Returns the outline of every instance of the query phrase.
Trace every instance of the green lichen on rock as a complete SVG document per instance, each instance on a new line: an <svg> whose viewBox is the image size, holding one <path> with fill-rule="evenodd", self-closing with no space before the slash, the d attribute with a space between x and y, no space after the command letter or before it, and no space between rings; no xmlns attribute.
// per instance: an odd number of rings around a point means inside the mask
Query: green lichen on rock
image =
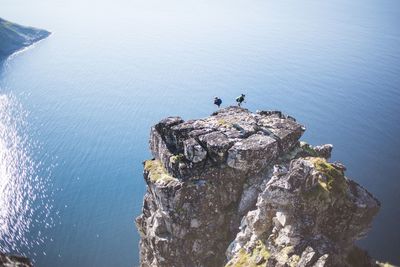
<svg viewBox="0 0 400 267"><path fill-rule="evenodd" d="M314 166L314 168L317 172L317 183L315 183L313 187L309 189L305 195L309 199L319 199L323 201L329 201L330 198L344 195L347 187L346 182L343 171L339 169L332 164L327 162L324 158L316 157L318 158L309 158Z"/></svg>
<svg viewBox="0 0 400 267"><path fill-rule="evenodd" d="M224 119L218 119L217 121L218 125L224 127L228 128L232 127L232 123L231 123L228 121Z"/></svg>
<svg viewBox="0 0 400 267"><path fill-rule="evenodd" d="M325 190L330 192L333 191L340 193L344 192L346 188L346 184L343 171L337 168L333 165L329 163L323 158L316 158L312 160L312 161L316 170L320 172L326 179L325 180L321 179L319 179L319 183L324 189Z"/></svg>
<svg viewBox="0 0 400 267"><path fill-rule="evenodd" d="M312 161L316 170L320 172L327 178L326 185L327 186L323 186L328 190L332 189L334 182L340 180L343 176L343 172L340 171L333 166L324 159L322 158L316 158L312 160Z"/></svg>
<svg viewBox="0 0 400 267"><path fill-rule="evenodd" d="M182 154L176 154L178 155L174 155L170 157L170 162L175 164L176 163L182 162L185 156Z"/></svg>
<svg viewBox="0 0 400 267"><path fill-rule="evenodd" d="M318 199L322 201L325 201L329 199L329 190L327 190L325 183L321 181L318 181L318 184L317 184L310 189L305 193L305 197L310 200L313 201L316 199Z"/></svg>
<svg viewBox="0 0 400 267"><path fill-rule="evenodd" d="M267 261L270 256L270 252L267 249L265 245L262 241L258 240L255 247L249 252L248 252L243 248L241 248L234 258L229 261L226 266L227 267L253 267L260 266Z"/></svg>
<svg viewBox="0 0 400 267"><path fill-rule="evenodd" d="M316 157L318 156L318 154L308 143L301 141L300 144L300 148L305 152L311 156Z"/></svg>
<svg viewBox="0 0 400 267"><path fill-rule="evenodd" d="M165 182L177 180L177 179L168 174L161 162L158 160L147 160L144 165L144 169L148 174L149 180L154 183L159 182Z"/></svg>
<svg viewBox="0 0 400 267"><path fill-rule="evenodd" d="M291 256L288 260L287 264L291 267L295 267L297 266L299 261L300 261L300 256L295 254Z"/></svg>

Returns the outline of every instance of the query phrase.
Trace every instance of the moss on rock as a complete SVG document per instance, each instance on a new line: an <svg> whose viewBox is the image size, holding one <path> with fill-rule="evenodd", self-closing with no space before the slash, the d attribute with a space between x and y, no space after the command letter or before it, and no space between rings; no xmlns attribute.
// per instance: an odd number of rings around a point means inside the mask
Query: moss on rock
<svg viewBox="0 0 400 267"><path fill-rule="evenodd" d="M270 253L267 249L265 245L262 241L258 240L255 247L249 252L248 252L243 248L241 248L234 258L229 261L226 266L227 267L251 267L260 266L267 261L270 256Z"/></svg>
<svg viewBox="0 0 400 267"><path fill-rule="evenodd" d="M182 154L176 154L178 155L174 155L170 157L170 162L176 164L174 163L178 163L182 161L184 161L182 160L186 157Z"/></svg>
<svg viewBox="0 0 400 267"><path fill-rule="evenodd" d="M334 191L339 193L343 193L346 189L347 188L345 180L343 171L337 168L333 165L329 163L323 158L314 158L312 161L316 170L320 172L326 179L318 179L318 181L320 185L325 191L329 192Z"/></svg>
<svg viewBox="0 0 400 267"><path fill-rule="evenodd" d="M159 182L166 182L170 181L177 180L177 179L168 174L161 162L158 160L146 160L144 166L144 171L148 173L148 177L150 181L154 183Z"/></svg>
<svg viewBox="0 0 400 267"><path fill-rule="evenodd" d="M299 261L300 261L300 256L295 254L291 256L288 260L288 265L291 267L295 267L297 266Z"/></svg>
<svg viewBox="0 0 400 267"><path fill-rule="evenodd" d="M309 199L319 199L322 201L329 201L333 197L342 196L346 193L347 186L343 171L339 169L332 164L327 162L325 158L315 157L317 158L311 157L313 158L309 158L313 164L315 169L318 173L317 183L311 188L306 192L305 197Z"/></svg>
<svg viewBox="0 0 400 267"><path fill-rule="evenodd" d="M304 142L300 142L300 148L309 155L313 157L317 157L318 155L318 154L308 143Z"/></svg>

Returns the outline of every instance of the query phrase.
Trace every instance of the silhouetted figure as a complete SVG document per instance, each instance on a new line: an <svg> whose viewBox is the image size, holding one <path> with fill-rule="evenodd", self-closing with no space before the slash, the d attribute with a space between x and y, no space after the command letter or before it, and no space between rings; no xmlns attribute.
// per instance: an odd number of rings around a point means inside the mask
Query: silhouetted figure
<svg viewBox="0 0 400 267"><path fill-rule="evenodd" d="M236 103L237 101L239 108L241 106L242 102L246 102L244 101L245 99L245 94L241 94L240 96L236 98Z"/></svg>
<svg viewBox="0 0 400 267"><path fill-rule="evenodd" d="M214 99L214 104L218 106L219 109L221 104L222 104L222 100L218 97L216 96Z"/></svg>

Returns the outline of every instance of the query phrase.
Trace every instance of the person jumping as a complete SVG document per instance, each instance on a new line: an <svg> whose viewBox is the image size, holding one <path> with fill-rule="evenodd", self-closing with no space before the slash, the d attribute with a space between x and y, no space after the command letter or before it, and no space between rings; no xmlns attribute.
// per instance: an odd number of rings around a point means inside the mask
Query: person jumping
<svg viewBox="0 0 400 267"><path fill-rule="evenodd" d="M245 99L245 94L241 94L240 96L236 98L236 103L237 101L239 108L241 106L242 102L246 102L244 101Z"/></svg>

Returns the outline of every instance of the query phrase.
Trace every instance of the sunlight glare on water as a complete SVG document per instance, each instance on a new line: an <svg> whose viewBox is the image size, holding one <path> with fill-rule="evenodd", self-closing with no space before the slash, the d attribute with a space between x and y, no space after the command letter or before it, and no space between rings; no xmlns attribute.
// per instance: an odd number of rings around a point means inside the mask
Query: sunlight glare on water
<svg viewBox="0 0 400 267"><path fill-rule="evenodd" d="M36 244L42 243L47 239L40 232L35 230L37 224L44 224L47 228L53 224L53 220L49 215L52 207L49 196L47 179L44 179L37 174L40 169L40 164L35 162L30 155L30 151L38 146L35 143L30 141L27 135L22 132L27 129L26 118L28 114L18 102L15 96L2 94L0 97L0 250L8 252L21 253L21 249L25 248L29 250Z"/></svg>
<svg viewBox="0 0 400 267"><path fill-rule="evenodd" d="M180 116L185 120L206 117L215 110L212 100L215 95L222 98L224 107L235 103L235 99L241 92L247 95L246 108L252 110L279 110L294 117L307 128L302 140L314 145L329 143L335 145L331 161L339 161L347 166L346 174L371 192L383 204L367 236L358 243L376 259L400 265L400 232L398 226L400 219L400 164L400 26L400 0L317 1L273 0L269 1L123 0L108 1L80 0L59 1L43 0L1 0L1 17L25 25L29 25L52 31L52 36L0 63L1 127L1 177L0 250L20 252L36 261L36 267L116 267L139 266L139 235L133 219L141 213L146 186L143 176L143 161L152 157L148 145L150 127L167 116ZM48 223L55 225L49 229L43 227ZM53 216L55 223L45 215Z"/></svg>

